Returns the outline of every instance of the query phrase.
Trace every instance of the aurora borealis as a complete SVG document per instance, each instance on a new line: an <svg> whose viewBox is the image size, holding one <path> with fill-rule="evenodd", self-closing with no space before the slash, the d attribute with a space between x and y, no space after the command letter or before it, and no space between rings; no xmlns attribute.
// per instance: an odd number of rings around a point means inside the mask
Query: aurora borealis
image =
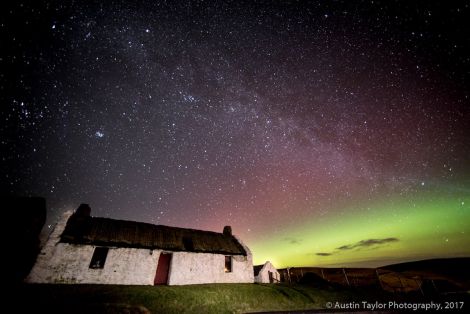
<svg viewBox="0 0 470 314"><path fill-rule="evenodd" d="M455 256L468 256L470 218L468 203L470 199L468 190L457 193L440 193L436 191L427 191L411 197L397 197L371 203L363 202L344 209L340 217L326 217L302 223L291 229L287 229L283 235L271 240L266 240L259 249L259 253L266 256L270 255L277 264L293 266L311 265L324 266L353 266L370 267L406 261ZM360 208L356 206L371 206ZM271 254L278 251L280 254Z"/></svg>
<svg viewBox="0 0 470 314"><path fill-rule="evenodd" d="M470 37L466 21L470 18L469 5L466 1L322 1L307 3L300 1L86 1L15 2L0 13L1 184L3 193L30 196L42 196L48 200L48 228L63 211L77 208L80 203L90 203L93 215L183 227L220 231L228 224L253 250L255 264L270 260L278 267L297 266L373 266L409 260L470 255Z"/></svg>

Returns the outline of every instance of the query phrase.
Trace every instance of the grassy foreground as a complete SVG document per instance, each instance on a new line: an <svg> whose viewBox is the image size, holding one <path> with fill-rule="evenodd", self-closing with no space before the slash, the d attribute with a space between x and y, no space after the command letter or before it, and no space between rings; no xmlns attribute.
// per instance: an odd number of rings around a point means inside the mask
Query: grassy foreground
<svg viewBox="0 0 470 314"><path fill-rule="evenodd" d="M330 290L321 290L310 287L298 285L294 286L262 284L212 284L181 286L128 286L106 285L42 285L36 284L17 287L19 293L25 302L17 307L18 312L31 312L40 313L44 312L79 313L220 313L239 313L281 310L295 310L324 308L327 301L345 301L345 294Z"/></svg>

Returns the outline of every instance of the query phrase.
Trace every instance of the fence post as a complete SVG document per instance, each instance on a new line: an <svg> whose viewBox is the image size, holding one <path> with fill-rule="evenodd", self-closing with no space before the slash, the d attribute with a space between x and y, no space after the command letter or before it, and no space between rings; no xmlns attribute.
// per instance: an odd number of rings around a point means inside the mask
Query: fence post
<svg viewBox="0 0 470 314"><path fill-rule="evenodd" d="M423 280L418 281L416 278L414 279L417 284L422 295L424 296L424 293L421 287L422 281Z"/></svg>
<svg viewBox="0 0 470 314"><path fill-rule="evenodd" d="M432 284L437 294L438 293L439 295L439 292L436 285L435 284L433 279L431 279Z"/></svg>
<svg viewBox="0 0 470 314"><path fill-rule="evenodd" d="M403 283L401 275L398 275L398 277L400 281L402 287L401 292L405 292L405 287Z"/></svg>
<svg viewBox="0 0 470 314"><path fill-rule="evenodd" d="M346 273L344 267L342 270L345 277L346 281L348 285L349 286L350 286L350 282L349 281Z"/></svg>
<svg viewBox="0 0 470 314"><path fill-rule="evenodd" d="M381 281L378 271L378 269L376 269L376 273L379 284L381 288L381 289L385 291L384 287Z"/></svg>

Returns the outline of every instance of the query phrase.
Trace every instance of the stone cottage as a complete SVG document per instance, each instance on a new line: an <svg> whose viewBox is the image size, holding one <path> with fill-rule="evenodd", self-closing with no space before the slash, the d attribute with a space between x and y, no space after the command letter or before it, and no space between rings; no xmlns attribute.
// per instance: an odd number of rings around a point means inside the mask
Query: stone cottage
<svg viewBox="0 0 470 314"><path fill-rule="evenodd" d="M277 270L272 264L271 262L267 261L265 264L261 265L256 265L253 267L254 273L255 282L260 283L279 283L280 281L280 274Z"/></svg>
<svg viewBox="0 0 470 314"><path fill-rule="evenodd" d="M82 283L105 284L146 285L178 285L212 283L250 283L254 282L252 258L250 250L236 236L232 235L231 228L227 225L222 233L173 227L90 216L91 208L83 203L74 213L69 212L59 221L42 250L26 281L32 283L66 283L75 284Z"/></svg>

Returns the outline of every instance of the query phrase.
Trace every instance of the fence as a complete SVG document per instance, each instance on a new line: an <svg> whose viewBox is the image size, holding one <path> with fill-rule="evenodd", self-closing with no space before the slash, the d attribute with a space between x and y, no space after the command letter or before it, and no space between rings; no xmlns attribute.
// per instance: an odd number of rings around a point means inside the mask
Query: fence
<svg viewBox="0 0 470 314"><path fill-rule="evenodd" d="M326 282L331 284L335 284L352 287L377 287L385 291L396 293L418 292L424 295L446 294L464 291L467 289L457 283L445 278L439 278L420 275L405 274L384 269L352 268L331 268L309 267L292 267L278 270L281 275L281 282L298 283L308 273L312 273Z"/></svg>

